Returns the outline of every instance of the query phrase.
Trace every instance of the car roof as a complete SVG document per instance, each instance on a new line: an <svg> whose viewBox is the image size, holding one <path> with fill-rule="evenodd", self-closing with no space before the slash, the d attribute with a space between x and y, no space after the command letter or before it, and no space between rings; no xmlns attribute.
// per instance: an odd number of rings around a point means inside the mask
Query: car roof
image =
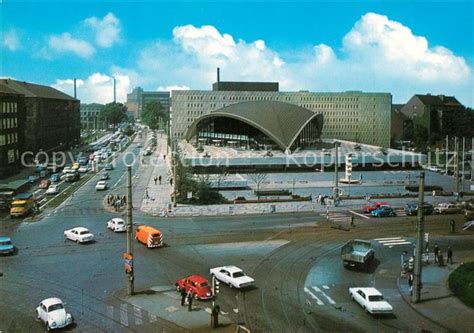
<svg viewBox="0 0 474 333"><path fill-rule="evenodd" d="M138 230L142 230L149 233L162 233L159 230L154 228L150 226L145 225L141 225L137 227Z"/></svg>
<svg viewBox="0 0 474 333"><path fill-rule="evenodd" d="M103 184L107 182L105 180L101 180L100 182L99 180L97 184Z"/></svg>
<svg viewBox="0 0 474 333"><path fill-rule="evenodd" d="M237 272L239 272L243 270L241 269L236 266L230 265L231 266L226 266L220 267L225 269L232 273Z"/></svg>
<svg viewBox="0 0 474 333"><path fill-rule="evenodd" d="M86 228L82 227L76 227L71 230L73 230L80 231L78 232L85 231L90 231Z"/></svg>
<svg viewBox="0 0 474 333"><path fill-rule="evenodd" d="M192 275L186 278L188 279L198 283L207 282L208 282L207 279L200 275Z"/></svg>
<svg viewBox="0 0 474 333"><path fill-rule="evenodd" d="M54 297L43 300L42 303L47 307L60 303L63 304L62 300L58 298Z"/></svg>
<svg viewBox="0 0 474 333"><path fill-rule="evenodd" d="M119 221L126 222L121 218L113 218L110 220L115 221Z"/></svg>
<svg viewBox="0 0 474 333"><path fill-rule="evenodd" d="M11 238L7 236L0 236L0 241L11 241Z"/></svg>
<svg viewBox="0 0 474 333"><path fill-rule="evenodd" d="M364 287L360 288L355 288L362 291L368 296L381 295L382 295L376 288L370 287Z"/></svg>

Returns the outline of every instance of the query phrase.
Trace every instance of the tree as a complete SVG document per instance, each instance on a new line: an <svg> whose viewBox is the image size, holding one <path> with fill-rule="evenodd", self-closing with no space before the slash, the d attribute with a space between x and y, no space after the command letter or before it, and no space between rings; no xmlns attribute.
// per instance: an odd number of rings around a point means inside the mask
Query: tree
<svg viewBox="0 0 474 333"><path fill-rule="evenodd" d="M261 173L256 173L252 174L249 174L249 178L256 186L256 192L258 200L259 200L260 196L259 197L260 186L266 179L267 178L267 174Z"/></svg>
<svg viewBox="0 0 474 333"><path fill-rule="evenodd" d="M151 101L146 104L141 116L142 122L149 126L152 129L157 129L162 126L168 121L168 115L165 111L160 102L156 101Z"/></svg>
<svg viewBox="0 0 474 333"><path fill-rule="evenodd" d="M113 125L114 131L116 130L117 125L123 121L127 120L126 108L127 107L120 103L111 102L113 103L106 104L102 109L99 115L100 119L106 122L108 128L109 123Z"/></svg>

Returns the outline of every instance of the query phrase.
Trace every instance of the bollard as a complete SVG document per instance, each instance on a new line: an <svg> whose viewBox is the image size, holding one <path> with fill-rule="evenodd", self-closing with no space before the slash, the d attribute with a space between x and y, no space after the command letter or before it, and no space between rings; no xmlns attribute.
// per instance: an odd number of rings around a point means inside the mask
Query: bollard
<svg viewBox="0 0 474 333"><path fill-rule="evenodd" d="M219 318L220 306L218 305L214 305L211 311L210 326L212 328L217 328L219 325Z"/></svg>

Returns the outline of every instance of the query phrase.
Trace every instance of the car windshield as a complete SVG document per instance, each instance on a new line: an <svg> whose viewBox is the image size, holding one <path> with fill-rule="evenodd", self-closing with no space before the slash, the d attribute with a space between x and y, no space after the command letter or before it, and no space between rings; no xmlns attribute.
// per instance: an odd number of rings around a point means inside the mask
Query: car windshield
<svg viewBox="0 0 474 333"><path fill-rule="evenodd" d="M84 231L79 232L80 235L89 234L89 231L86 230Z"/></svg>
<svg viewBox="0 0 474 333"><path fill-rule="evenodd" d="M62 309L64 308L63 305L64 304L59 303L57 304L56 304L49 306L48 311L49 312L50 312Z"/></svg>
<svg viewBox="0 0 474 333"><path fill-rule="evenodd" d="M208 285L208 283L206 282L202 282L200 285L200 287L207 287Z"/></svg>
<svg viewBox="0 0 474 333"><path fill-rule="evenodd" d="M7 240L8 241L0 241L0 246L11 245L12 244L11 241Z"/></svg>
<svg viewBox="0 0 474 333"><path fill-rule="evenodd" d="M124 223L124 221L116 221L116 224L119 224L123 225Z"/></svg>
<svg viewBox="0 0 474 333"><path fill-rule="evenodd" d="M20 208L25 207L25 204L24 203L20 204L16 203L18 204L12 204L12 206L10 207L15 208Z"/></svg>
<svg viewBox="0 0 474 333"><path fill-rule="evenodd" d="M369 301L374 302L382 301L384 300L382 295L371 295L373 296L369 296Z"/></svg>
<svg viewBox="0 0 474 333"><path fill-rule="evenodd" d="M240 277L245 276L243 272L235 272L233 275L234 278L236 278Z"/></svg>

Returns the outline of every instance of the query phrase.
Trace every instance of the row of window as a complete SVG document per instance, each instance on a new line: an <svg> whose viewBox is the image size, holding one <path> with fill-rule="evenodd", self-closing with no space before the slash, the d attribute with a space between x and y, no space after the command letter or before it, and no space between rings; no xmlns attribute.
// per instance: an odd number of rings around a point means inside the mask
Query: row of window
<svg viewBox="0 0 474 333"><path fill-rule="evenodd" d="M15 102L2 102L2 106L0 110L0 113L16 113L17 111L17 103Z"/></svg>
<svg viewBox="0 0 474 333"><path fill-rule="evenodd" d="M4 119L0 119L0 130L5 129L9 129L16 128L18 127L17 118L2 118Z"/></svg>
<svg viewBox="0 0 474 333"><path fill-rule="evenodd" d="M18 160L19 160L19 151L15 149L9 149L7 153L7 158L8 164L11 164Z"/></svg>
<svg viewBox="0 0 474 333"><path fill-rule="evenodd" d="M360 98L356 97L314 97L284 96L238 96L232 95L230 96L226 95L222 95L220 99L223 100L250 101L259 101L263 100L270 101L268 100L284 101L288 101L298 99L301 101L322 102L358 102ZM204 95L190 95L186 97L188 101L199 100L204 100ZM212 95L214 96L207 96L209 100L216 100L218 96ZM373 98L374 102L377 98Z"/></svg>
<svg viewBox="0 0 474 333"><path fill-rule="evenodd" d="M0 135L0 146L12 144L18 142L18 134L16 133L9 133L11 134Z"/></svg>

